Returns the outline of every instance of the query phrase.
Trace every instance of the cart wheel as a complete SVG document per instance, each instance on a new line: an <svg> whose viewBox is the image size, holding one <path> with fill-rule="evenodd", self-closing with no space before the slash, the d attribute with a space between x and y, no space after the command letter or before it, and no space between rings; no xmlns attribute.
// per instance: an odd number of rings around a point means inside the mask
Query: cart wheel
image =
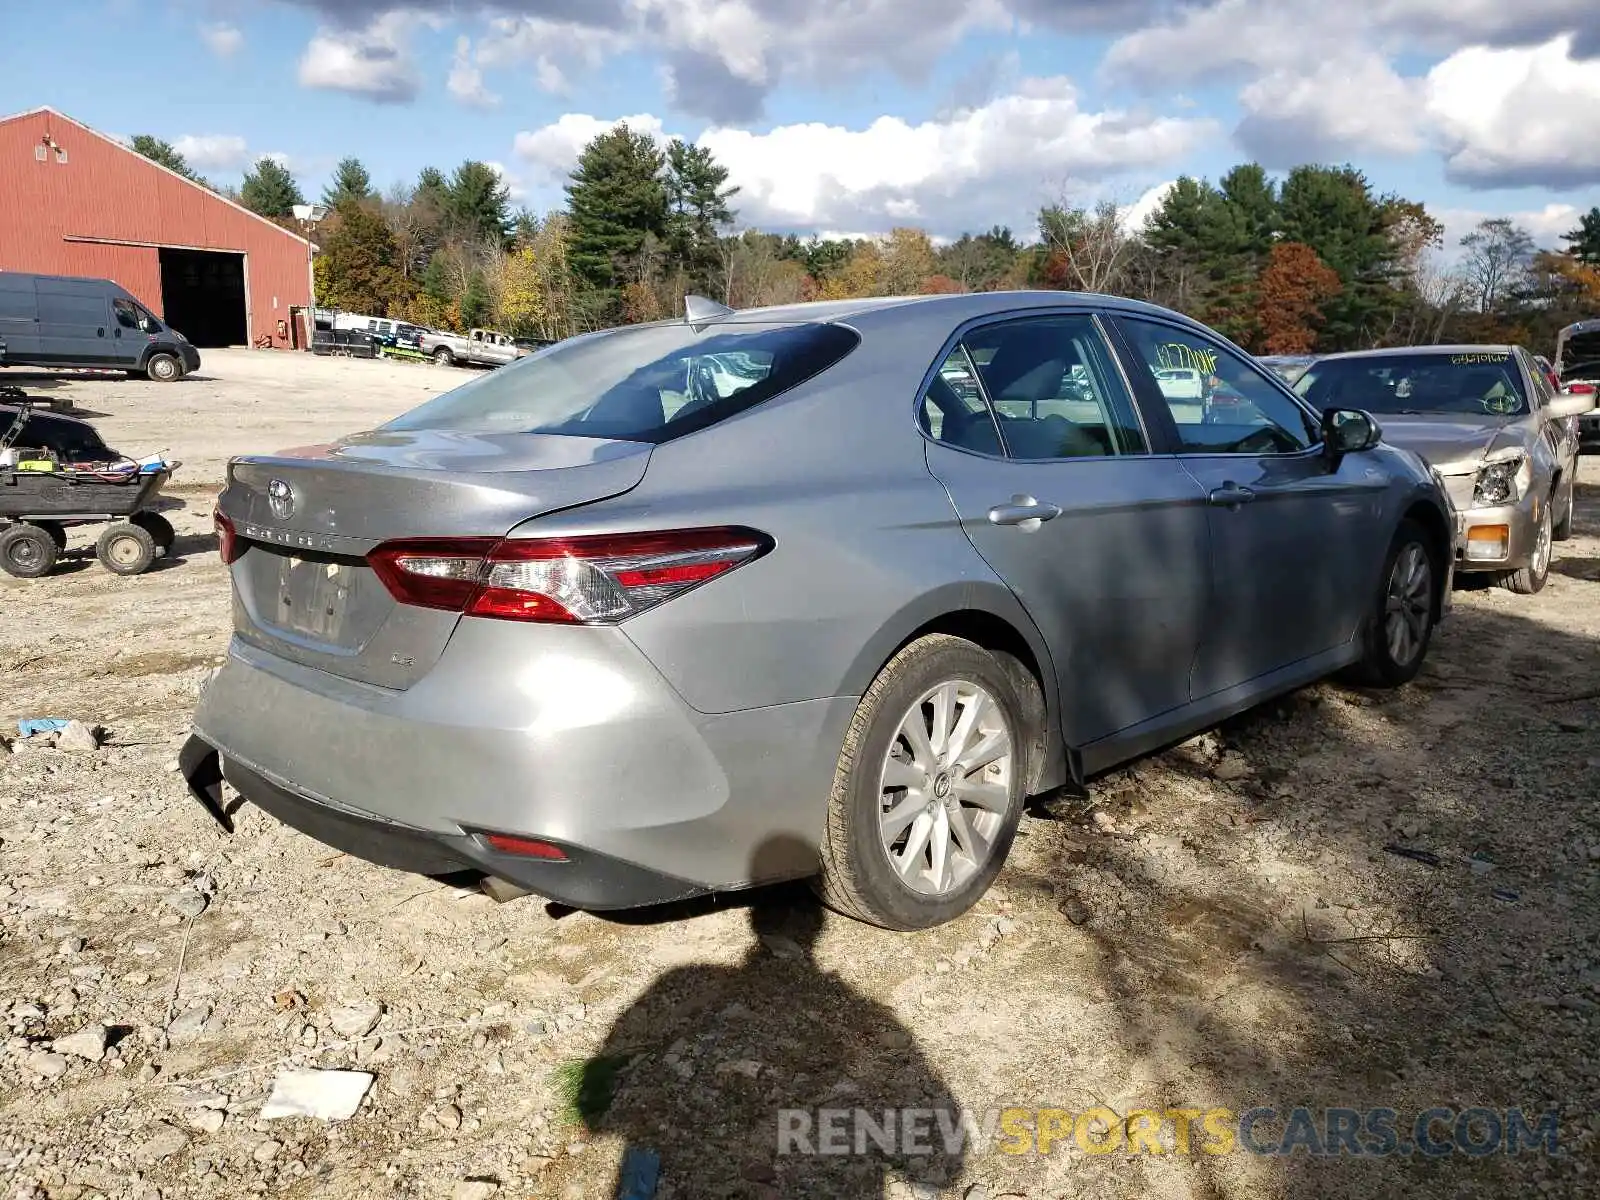
<svg viewBox="0 0 1600 1200"><path fill-rule="evenodd" d="M118 575L129 576L140 574L150 567L156 556L156 541L149 531L128 521L110 525L99 538L96 547L96 556L106 569Z"/></svg>
<svg viewBox="0 0 1600 1200"><path fill-rule="evenodd" d="M151 511L137 513L130 518L130 523L139 527L150 533L157 548L164 552L170 552L176 537L175 530L169 520L159 513Z"/></svg>
<svg viewBox="0 0 1600 1200"><path fill-rule="evenodd" d="M56 543L48 530L29 523L19 523L0 533L0 569L17 578L37 578L49 572L56 563L58 552Z"/></svg>
<svg viewBox="0 0 1600 1200"><path fill-rule="evenodd" d="M64 525L60 522L48 520L41 520L32 523L48 532L57 547L58 552L66 550L67 538Z"/></svg>

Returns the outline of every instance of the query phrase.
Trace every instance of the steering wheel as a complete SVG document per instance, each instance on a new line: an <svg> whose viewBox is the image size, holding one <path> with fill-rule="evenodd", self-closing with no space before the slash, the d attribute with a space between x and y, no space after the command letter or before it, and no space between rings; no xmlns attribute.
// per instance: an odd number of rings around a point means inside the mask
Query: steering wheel
<svg viewBox="0 0 1600 1200"><path fill-rule="evenodd" d="M1243 438L1233 449L1238 453L1276 453L1280 451L1280 445L1276 429L1264 427Z"/></svg>
<svg viewBox="0 0 1600 1200"><path fill-rule="evenodd" d="M1481 402L1484 412L1495 415L1510 415L1516 410L1520 403L1517 398L1505 393L1501 393L1497 395L1487 395L1482 398Z"/></svg>

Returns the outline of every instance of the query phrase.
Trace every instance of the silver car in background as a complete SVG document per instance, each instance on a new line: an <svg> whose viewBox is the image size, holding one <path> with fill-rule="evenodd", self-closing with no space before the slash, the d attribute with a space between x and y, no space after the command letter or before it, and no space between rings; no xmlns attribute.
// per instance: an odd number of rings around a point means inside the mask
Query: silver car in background
<svg viewBox="0 0 1600 1200"><path fill-rule="evenodd" d="M1387 687L1415 676L1448 600L1453 556L1448 501L1415 455L1380 444L1374 420L1359 411L1316 413L1230 342L1178 314L1132 302L1051 292L840 301L735 312L692 298L687 319L572 338L439 397L367 434L230 463L215 522L232 581L234 630L226 664L204 690L180 764L197 798L228 828L221 781L281 820L371 862L432 874L468 868L577 907L618 908L808 876L836 909L892 929L932 926L970 908L1001 870L1026 797L1107 770L1271 697L1347 667ZM1233 395L1229 421L1204 420L1159 377L1172 361L1201 362Z"/></svg>
<svg viewBox="0 0 1600 1200"><path fill-rule="evenodd" d="M1558 394L1528 352L1521 347L1460 345L1393 349L1326 356L1313 364L1295 385L1300 394L1317 406L1358 406L1380 416L1385 441L1413 450L1439 470L1463 523L1458 571L1494 573L1507 588L1526 595L1542 590L1548 577L1553 542L1571 537L1579 449L1575 418L1593 408L1594 396Z"/></svg>

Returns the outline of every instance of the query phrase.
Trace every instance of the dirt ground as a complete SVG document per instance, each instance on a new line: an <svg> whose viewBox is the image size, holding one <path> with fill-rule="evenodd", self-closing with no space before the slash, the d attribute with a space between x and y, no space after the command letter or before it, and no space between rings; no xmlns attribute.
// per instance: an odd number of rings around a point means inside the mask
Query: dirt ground
<svg viewBox="0 0 1600 1200"><path fill-rule="evenodd" d="M798 890L614 919L491 900L469 887L394 873L338 855L245 806L229 839L189 799L173 766L198 689L228 643L228 596L208 517L227 454L317 441L373 424L468 376L446 368L208 351L202 376L173 384L2 376L42 395L70 395L124 453L168 448L181 460L176 556L142 578L115 579L88 558L30 584L0 577L0 734L24 717L73 717L106 730L102 748L80 754L19 740L0 754L0 1123L0 1196L14 1197L610 1197L625 1145L660 1152L659 1197L1164 1198L1594 1196L1600 1156L1600 469L1587 459L1574 540L1560 544L1550 584L1538 597L1465 589L1418 682L1390 695L1319 684L1029 815L998 888L969 916L921 936L891 935L822 913ZM918 1107L1108 1109L1395 1108L1401 1129L1429 1107L1559 1110L1559 1153L1339 1156L1086 1152L1067 1137L1049 1155L1007 1153L990 1140L895 1173L870 1156L775 1155L775 1109ZM376 1080L348 1122L259 1117L275 1073L284 1064L361 1069ZM1433 852L1437 866L1385 851L1391 843ZM588 1093L571 1094L586 1061Z"/></svg>

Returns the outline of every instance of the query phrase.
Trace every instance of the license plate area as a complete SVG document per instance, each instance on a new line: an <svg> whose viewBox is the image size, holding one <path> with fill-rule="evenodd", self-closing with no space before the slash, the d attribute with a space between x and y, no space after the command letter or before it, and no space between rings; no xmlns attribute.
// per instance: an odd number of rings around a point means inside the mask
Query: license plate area
<svg viewBox="0 0 1600 1200"><path fill-rule="evenodd" d="M351 611L359 581L355 565L349 559L306 552L279 554L273 612L274 622L279 628L322 641L339 643Z"/></svg>

